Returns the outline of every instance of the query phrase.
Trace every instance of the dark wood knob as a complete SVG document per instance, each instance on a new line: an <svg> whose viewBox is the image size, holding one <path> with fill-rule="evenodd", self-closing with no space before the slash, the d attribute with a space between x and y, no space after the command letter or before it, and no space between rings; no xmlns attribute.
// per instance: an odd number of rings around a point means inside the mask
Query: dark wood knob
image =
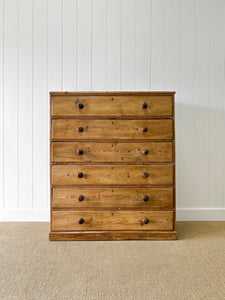
<svg viewBox="0 0 225 300"><path fill-rule="evenodd" d="M147 172L145 172L142 174L144 178L147 178L149 175L149 173Z"/></svg>
<svg viewBox="0 0 225 300"><path fill-rule="evenodd" d="M147 127L143 127L142 130L142 132L147 132L148 130L148 128Z"/></svg>
<svg viewBox="0 0 225 300"><path fill-rule="evenodd" d="M150 152L146 149L145 149L141 152L145 155L146 155Z"/></svg>
<svg viewBox="0 0 225 300"><path fill-rule="evenodd" d="M83 109L84 105L82 103L78 103L78 105L77 105L79 109Z"/></svg>
<svg viewBox="0 0 225 300"><path fill-rule="evenodd" d="M143 222L144 224L148 224L149 223L149 219L147 218L143 218Z"/></svg>
<svg viewBox="0 0 225 300"><path fill-rule="evenodd" d="M78 178L82 178L83 177L83 173L81 172L80 171L77 175Z"/></svg>
<svg viewBox="0 0 225 300"><path fill-rule="evenodd" d="M145 109L149 106L148 105L147 103L143 103L142 106L143 109Z"/></svg>
<svg viewBox="0 0 225 300"><path fill-rule="evenodd" d="M84 218L79 218L78 221L79 224L83 224L84 222Z"/></svg>
<svg viewBox="0 0 225 300"><path fill-rule="evenodd" d="M149 200L149 196L145 195L141 198L146 202Z"/></svg>
<svg viewBox="0 0 225 300"><path fill-rule="evenodd" d="M78 198L79 201L83 201L84 200L84 196L83 195L79 195Z"/></svg>
<svg viewBox="0 0 225 300"><path fill-rule="evenodd" d="M83 153L83 149L78 149L77 152L77 154L82 155Z"/></svg>
<svg viewBox="0 0 225 300"><path fill-rule="evenodd" d="M83 132L83 127L79 127L77 128L78 132Z"/></svg>

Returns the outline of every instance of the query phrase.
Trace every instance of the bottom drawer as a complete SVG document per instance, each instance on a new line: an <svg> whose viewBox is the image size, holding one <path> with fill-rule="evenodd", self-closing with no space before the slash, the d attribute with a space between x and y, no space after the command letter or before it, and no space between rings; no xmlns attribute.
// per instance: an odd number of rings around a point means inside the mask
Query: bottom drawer
<svg viewBox="0 0 225 300"><path fill-rule="evenodd" d="M52 211L52 231L61 231L104 230L173 230L173 211L91 211Z"/></svg>

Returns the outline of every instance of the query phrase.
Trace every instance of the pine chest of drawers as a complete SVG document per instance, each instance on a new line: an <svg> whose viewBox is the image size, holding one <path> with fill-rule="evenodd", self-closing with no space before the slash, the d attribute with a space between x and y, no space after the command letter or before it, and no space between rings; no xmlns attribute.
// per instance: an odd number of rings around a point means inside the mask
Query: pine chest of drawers
<svg viewBox="0 0 225 300"><path fill-rule="evenodd" d="M133 239L177 239L176 227L175 184L175 129L174 98L175 92L50 92L50 167L51 201L51 231L49 235L50 240L110 240Z"/></svg>

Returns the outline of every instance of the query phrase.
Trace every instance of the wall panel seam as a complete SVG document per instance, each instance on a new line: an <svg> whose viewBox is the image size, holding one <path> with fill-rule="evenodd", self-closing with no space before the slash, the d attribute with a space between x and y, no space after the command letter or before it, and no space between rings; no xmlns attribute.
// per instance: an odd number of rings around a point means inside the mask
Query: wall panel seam
<svg viewBox="0 0 225 300"><path fill-rule="evenodd" d="M121 15L120 20L120 91L122 91L122 48L123 42L122 44L123 30L123 23L122 25L123 17L123 0L120 1L121 5L121 12L120 17Z"/></svg>
<svg viewBox="0 0 225 300"><path fill-rule="evenodd" d="M194 40L194 106L196 109L197 96L197 54L197 0L195 0L195 14L194 35L195 33ZM196 129L196 110L194 112L194 124L193 128L194 132L193 131L194 143L194 166L193 170L194 170L193 178L195 178L195 182L197 182L197 157L196 152L197 154L196 147L196 136L197 138ZM196 204L196 194L197 186L195 183L193 190L194 190L193 205L195 208Z"/></svg>
<svg viewBox="0 0 225 300"><path fill-rule="evenodd" d="M3 30L2 28L3 34L3 41L2 50L3 54L2 59L3 60L2 65L3 69L2 70L2 78L3 76L2 89L3 87L2 94L3 97L2 102L3 100L2 107L2 147L3 147L2 154L3 152L2 163L3 167L2 174L3 175L2 182L2 187L3 191L2 200L3 201L2 205L3 211L5 208L5 182L4 178L5 170L5 159L4 161L5 153L4 154L5 149L4 144L5 136L4 132L5 132L4 124L5 120L4 111L4 101L5 91L4 87L5 81L4 74L5 76L4 68L5 70L5 42L4 44L5 38L5 0L3 0L3 13L2 11L3 19L2 21L3 25Z"/></svg>
<svg viewBox="0 0 225 300"><path fill-rule="evenodd" d="M93 82L93 0L89 0L91 1L91 69L90 74L91 72L91 77L90 88L88 89L92 90Z"/></svg>
<svg viewBox="0 0 225 300"><path fill-rule="evenodd" d="M212 78L211 70L212 68L212 57L211 59L212 52L212 48L211 50L212 44L211 40L212 38L212 1L210 0L210 15L209 34L209 106L208 126L208 149L210 149L210 144L211 138L210 134L211 118L211 114L210 110L211 104L211 96L212 90L211 92ZM208 167L209 181L210 183L210 163L211 157L209 153L208 162ZM210 192L211 192L210 188L210 184L208 184L207 188L208 190L209 200L210 198ZM209 152L210 154L210 151Z"/></svg>
<svg viewBox="0 0 225 300"><path fill-rule="evenodd" d="M63 24L64 20L63 16L64 8L63 4L64 4L63 0L61 0L61 89L63 92L63 85L64 75L63 60L63 52L64 38L63 31L64 27Z"/></svg>
<svg viewBox="0 0 225 300"><path fill-rule="evenodd" d="M76 92L78 88L78 1L80 0L76 0L76 71L75 69L76 73L75 71L76 75Z"/></svg>
<svg viewBox="0 0 225 300"><path fill-rule="evenodd" d="M33 195L34 187L34 180L33 176L34 172L34 0L32 0L32 113L31 111L32 115L32 168L32 195L31 206L33 210L34 205L33 201L34 199Z"/></svg>
<svg viewBox="0 0 225 300"><path fill-rule="evenodd" d="M19 112L20 108L19 97L19 84L20 80L19 75L20 66L19 61L19 24L19 2L17 2L17 126L16 130L17 134L17 142L16 140L17 146L17 167L16 165L17 171L16 169L17 175L17 203L18 209L20 206L20 201L19 197L20 193L20 183L19 172L20 164L19 159L20 149L19 140L20 135L19 122Z"/></svg>

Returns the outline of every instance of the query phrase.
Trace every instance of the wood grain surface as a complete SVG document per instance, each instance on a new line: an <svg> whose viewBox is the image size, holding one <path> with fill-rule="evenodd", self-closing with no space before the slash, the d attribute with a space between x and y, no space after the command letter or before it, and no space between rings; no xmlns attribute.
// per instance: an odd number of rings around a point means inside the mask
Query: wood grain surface
<svg viewBox="0 0 225 300"><path fill-rule="evenodd" d="M73 187L69 188L53 188L53 198L52 207L55 208L92 208L90 209L97 208L131 208L140 209L144 210L148 208L149 209L163 209L161 208L169 209L173 209L173 199L174 193L172 187L166 188L145 188L141 187L135 188L98 188L100 187L92 188L78 188ZM144 195L148 197L147 201L143 200ZM79 196L84 196L80 198L83 200L79 201Z"/></svg>
<svg viewBox="0 0 225 300"><path fill-rule="evenodd" d="M55 231L90 230L173 230L173 211L92 211L52 211L52 230ZM79 221L82 217L84 221L83 224L79 224ZM147 218L149 222L148 224L143 223L145 218Z"/></svg>
<svg viewBox="0 0 225 300"><path fill-rule="evenodd" d="M132 163L145 164L153 162L172 162L173 158L173 146L172 142L165 142L121 143L106 143L98 142L100 143L92 142L87 143L83 142L52 142L52 162L57 163L61 162L65 163L69 162L80 163Z"/></svg>
<svg viewBox="0 0 225 300"><path fill-rule="evenodd" d="M126 231L118 230L116 231L112 230L108 231L104 230L105 231L79 231L67 232L63 231L59 232L50 232L49 239L53 241L60 241L65 240L63 241L90 240L176 240L178 236L176 231L146 231L148 230L142 231L140 230L136 231L132 230Z"/></svg>
<svg viewBox="0 0 225 300"><path fill-rule="evenodd" d="M88 96L62 96L53 96L52 107L52 112L53 116L58 117L83 117L81 116L90 117L124 117L128 116L139 117L171 117L173 112L172 107L172 96L163 96L165 95L157 96ZM145 102L148 106L145 108L142 107ZM79 104L82 105L80 109Z"/></svg>
<svg viewBox="0 0 225 300"><path fill-rule="evenodd" d="M111 240L134 239L177 239L175 219L176 217L175 206L175 135L174 92L52 92L50 108L50 155L51 169L50 173L51 191L51 231L49 235L50 240Z"/></svg>
<svg viewBox="0 0 225 300"><path fill-rule="evenodd" d="M115 165L111 166L107 165L53 165L52 168L52 185L76 185L80 186L97 185L137 185L173 185L174 176L173 175L174 166L172 165L147 165L143 166L135 165ZM143 175L146 171L148 173L148 177L144 178ZM78 173L82 173L83 177L78 179Z"/></svg>
<svg viewBox="0 0 225 300"><path fill-rule="evenodd" d="M53 119L52 122L52 139L59 140L89 140L104 139L108 140L121 139L127 140L128 139L134 139L141 140L145 139L168 140L173 140L173 121L170 119L142 120L89 120ZM79 133L78 128L82 127L83 131ZM143 132L143 128L147 128L147 132Z"/></svg>

